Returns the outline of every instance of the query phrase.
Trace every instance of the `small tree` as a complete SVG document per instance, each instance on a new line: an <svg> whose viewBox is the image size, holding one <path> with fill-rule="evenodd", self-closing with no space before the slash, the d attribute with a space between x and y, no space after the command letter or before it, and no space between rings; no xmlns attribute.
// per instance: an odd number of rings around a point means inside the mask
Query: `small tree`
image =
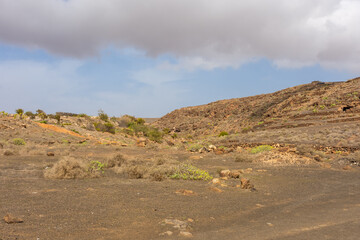
<svg viewBox="0 0 360 240"><path fill-rule="evenodd" d="M28 112L24 112L26 113L24 114L32 119L36 118L35 117L35 113L34 115L31 111L26 111Z"/></svg>
<svg viewBox="0 0 360 240"><path fill-rule="evenodd" d="M104 121L108 121L109 118L107 114L101 109L98 111L98 115L100 119Z"/></svg>
<svg viewBox="0 0 360 240"><path fill-rule="evenodd" d="M57 121L57 122L59 125L61 121L61 117L60 114L56 114L54 117Z"/></svg>
<svg viewBox="0 0 360 240"><path fill-rule="evenodd" d="M24 110L20 108L16 110L16 113L19 114L20 118L21 119L24 112Z"/></svg>
<svg viewBox="0 0 360 240"><path fill-rule="evenodd" d="M43 110L39 109L37 110L36 111L37 114L45 113Z"/></svg>

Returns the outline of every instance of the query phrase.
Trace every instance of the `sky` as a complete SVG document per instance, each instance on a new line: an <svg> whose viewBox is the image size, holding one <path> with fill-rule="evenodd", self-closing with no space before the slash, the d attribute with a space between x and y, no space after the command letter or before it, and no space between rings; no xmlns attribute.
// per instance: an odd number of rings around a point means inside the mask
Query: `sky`
<svg viewBox="0 0 360 240"><path fill-rule="evenodd" d="M223 99L244 97L277 91L289 87L316 81L343 81L360 76L360 0L260 0L243 1L235 0L25 0L0 0L0 109L12 113L19 108L29 111L43 110L48 113L62 112L83 113L96 116L100 108L111 116L134 115L138 117L160 117L178 108L203 104Z"/></svg>

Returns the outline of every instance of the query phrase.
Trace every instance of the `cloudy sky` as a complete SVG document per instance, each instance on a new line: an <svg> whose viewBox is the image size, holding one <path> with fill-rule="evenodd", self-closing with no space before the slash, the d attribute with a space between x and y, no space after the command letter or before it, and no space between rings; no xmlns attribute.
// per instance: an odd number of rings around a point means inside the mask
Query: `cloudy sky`
<svg viewBox="0 0 360 240"><path fill-rule="evenodd" d="M28 0L0 0L0 110L11 112L18 108L34 111L40 108L49 113L62 111L95 115L100 108L112 116L128 114L145 117L159 117L177 108L202 104L222 99L241 97L276 91L284 88L314 81L343 81L360 75L360 0L253 0L249 1L229 0Z"/></svg>

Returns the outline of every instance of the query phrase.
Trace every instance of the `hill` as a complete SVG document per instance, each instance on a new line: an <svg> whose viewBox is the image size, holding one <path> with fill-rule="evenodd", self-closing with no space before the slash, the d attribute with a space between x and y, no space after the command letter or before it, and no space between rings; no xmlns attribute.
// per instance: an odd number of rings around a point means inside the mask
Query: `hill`
<svg viewBox="0 0 360 240"><path fill-rule="evenodd" d="M289 88L273 93L241 98L218 101L203 105L178 109L164 116L152 125L163 129L166 128L178 133L190 134L194 136L218 134L223 131L230 133L241 133L269 129L294 128L300 127L321 125L330 123L360 121L360 77L343 82L314 82Z"/></svg>

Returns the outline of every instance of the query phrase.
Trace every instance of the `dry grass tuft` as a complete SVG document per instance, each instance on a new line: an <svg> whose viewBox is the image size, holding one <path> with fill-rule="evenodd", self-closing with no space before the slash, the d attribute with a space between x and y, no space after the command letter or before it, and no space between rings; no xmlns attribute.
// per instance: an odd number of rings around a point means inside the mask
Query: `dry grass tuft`
<svg viewBox="0 0 360 240"><path fill-rule="evenodd" d="M80 159L78 159L71 157L62 157L51 169L45 170L44 174L45 178L56 179L76 179L91 178L95 178L100 176L100 172L93 169L89 168L89 164L85 161Z"/></svg>
<svg viewBox="0 0 360 240"><path fill-rule="evenodd" d="M179 163L178 161L171 159L166 159L160 158L162 159L152 159L148 160L138 159L132 159L122 160L120 165L114 166L114 171L119 174L123 174L125 177L137 179L149 179L157 181L161 181L167 178L174 173L176 167Z"/></svg>
<svg viewBox="0 0 360 240"><path fill-rule="evenodd" d="M112 158L106 160L105 163L106 168L108 168L121 167L124 163L125 165L126 159L122 156L124 155L118 154L116 155Z"/></svg>

